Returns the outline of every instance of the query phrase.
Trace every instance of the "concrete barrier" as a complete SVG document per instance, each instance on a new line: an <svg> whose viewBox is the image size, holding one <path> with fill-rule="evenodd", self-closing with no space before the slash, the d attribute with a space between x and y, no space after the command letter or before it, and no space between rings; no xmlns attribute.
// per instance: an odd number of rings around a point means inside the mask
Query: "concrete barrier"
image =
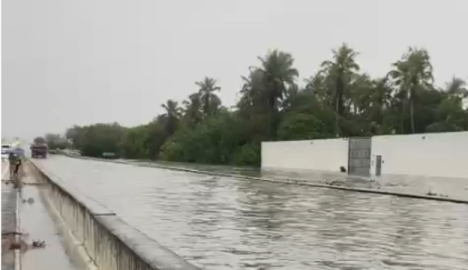
<svg viewBox="0 0 468 270"><path fill-rule="evenodd" d="M190 264L174 253L146 235L126 223L114 213L78 190L70 184L63 181L32 160L28 160L27 164L32 170L37 180L43 184L45 196L67 226L92 261L89 265L93 264L101 270L197 270L198 268Z"/></svg>

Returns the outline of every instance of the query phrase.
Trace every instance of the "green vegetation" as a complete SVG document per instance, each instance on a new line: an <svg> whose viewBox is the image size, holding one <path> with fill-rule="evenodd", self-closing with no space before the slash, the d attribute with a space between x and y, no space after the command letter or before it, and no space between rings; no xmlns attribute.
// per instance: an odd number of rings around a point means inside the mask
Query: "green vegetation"
<svg viewBox="0 0 468 270"><path fill-rule="evenodd" d="M468 91L463 80L455 78L441 89L433 84L432 66L428 52L423 49L411 48L397 61L392 65L387 75L382 78L373 78L361 72L356 60L358 53L344 43L338 50L334 50L331 60L322 63L318 72L306 80L304 88L296 84L299 72L295 69L292 55L276 50L259 59L258 67L250 68L248 76L242 77L243 86L240 90L240 97L235 108L225 108L216 94L222 89L217 86L215 79L207 77L193 85L196 91L180 104L172 99L161 105L166 112L149 123L128 129L117 124L98 124L87 126L75 126L67 130L66 137L83 155L101 157L104 152L116 153L121 157L135 159L159 159L173 161L219 164L258 165L260 161L260 141L293 140L388 134L401 134L468 130L468 111L462 107L462 100L468 96ZM68 142L50 134L46 138L51 148L64 147L63 144L50 142Z"/></svg>

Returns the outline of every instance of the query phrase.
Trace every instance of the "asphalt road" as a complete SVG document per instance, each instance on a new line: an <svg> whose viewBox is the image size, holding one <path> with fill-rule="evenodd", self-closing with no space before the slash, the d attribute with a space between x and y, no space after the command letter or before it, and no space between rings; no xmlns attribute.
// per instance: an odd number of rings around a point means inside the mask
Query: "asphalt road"
<svg viewBox="0 0 468 270"><path fill-rule="evenodd" d="M16 193L11 184L3 181L4 180L9 180L8 163L2 161L2 233L12 232L16 231L16 202L17 198ZM2 269L9 269L14 270L14 261L15 259L13 250L8 250L9 244L13 240L13 236L11 235L7 237L2 237Z"/></svg>

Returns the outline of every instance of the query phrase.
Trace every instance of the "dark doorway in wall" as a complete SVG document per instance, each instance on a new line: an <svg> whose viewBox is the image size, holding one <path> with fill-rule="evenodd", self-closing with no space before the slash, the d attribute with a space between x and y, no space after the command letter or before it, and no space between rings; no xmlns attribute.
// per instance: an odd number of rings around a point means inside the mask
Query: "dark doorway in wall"
<svg viewBox="0 0 468 270"><path fill-rule="evenodd" d="M382 157L381 155L377 155L376 158L376 176L380 176L381 175L382 163Z"/></svg>

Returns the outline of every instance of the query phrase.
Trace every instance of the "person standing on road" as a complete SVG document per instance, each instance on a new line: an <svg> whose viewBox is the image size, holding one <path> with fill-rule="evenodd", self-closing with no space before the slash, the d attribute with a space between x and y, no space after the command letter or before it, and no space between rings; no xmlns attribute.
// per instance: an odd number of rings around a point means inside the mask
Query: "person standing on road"
<svg viewBox="0 0 468 270"><path fill-rule="evenodd" d="M10 176L10 180L12 180L16 187L19 187L21 183L20 181L19 172L22 163L21 158L13 153L9 153L9 158Z"/></svg>
<svg viewBox="0 0 468 270"><path fill-rule="evenodd" d="M12 178L14 170L14 165L16 162L16 158L15 156L11 151L8 155L9 166L10 176L10 180L12 180Z"/></svg>

